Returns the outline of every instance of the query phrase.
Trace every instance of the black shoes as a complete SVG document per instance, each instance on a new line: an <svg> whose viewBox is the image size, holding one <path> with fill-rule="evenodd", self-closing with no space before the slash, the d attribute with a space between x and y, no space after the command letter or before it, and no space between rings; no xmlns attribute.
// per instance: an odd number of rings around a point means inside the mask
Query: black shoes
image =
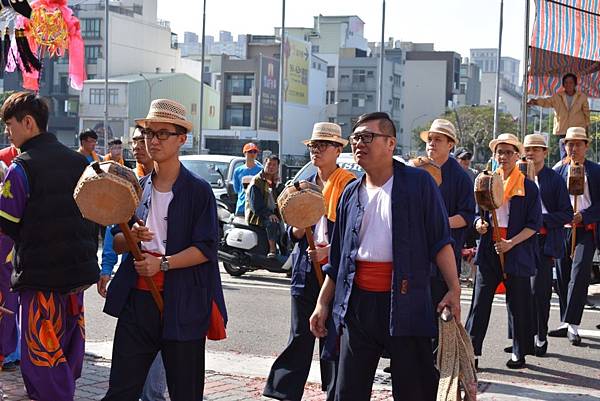
<svg viewBox="0 0 600 401"><path fill-rule="evenodd" d="M568 332L567 335L569 342L574 346L579 346L581 343L581 337L577 334L573 334L570 332Z"/></svg>
<svg viewBox="0 0 600 401"><path fill-rule="evenodd" d="M565 327L566 328L562 328L549 331L548 334L549 337L555 337L566 338L567 336L568 329Z"/></svg>
<svg viewBox="0 0 600 401"><path fill-rule="evenodd" d="M526 362L524 357L523 357L515 361L511 359L508 362L507 360L506 366L510 369L521 369L525 367Z"/></svg>
<svg viewBox="0 0 600 401"><path fill-rule="evenodd" d="M506 353L512 354L513 350L513 347L512 346L508 346L506 347L502 350Z"/></svg>
<svg viewBox="0 0 600 401"><path fill-rule="evenodd" d="M548 341L546 341L543 346L539 347L536 345L535 344L534 352L535 356L540 357L544 356L547 352L548 345Z"/></svg>

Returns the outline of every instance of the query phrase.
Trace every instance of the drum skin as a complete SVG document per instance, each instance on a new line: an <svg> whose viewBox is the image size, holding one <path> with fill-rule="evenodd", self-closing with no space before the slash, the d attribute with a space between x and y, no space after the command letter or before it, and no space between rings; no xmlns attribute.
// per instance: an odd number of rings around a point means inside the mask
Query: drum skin
<svg viewBox="0 0 600 401"><path fill-rule="evenodd" d="M439 187L442 182L442 175L441 168L434 162L430 158L426 157L419 156L419 157L410 160L408 165L426 170L434 179L434 180Z"/></svg>
<svg viewBox="0 0 600 401"><path fill-rule="evenodd" d="M325 213L325 202L319 186L302 180L301 182L290 185L285 188L277 199L278 208L285 223L293 227L302 228L311 227L317 223Z"/></svg>
<svg viewBox="0 0 600 401"><path fill-rule="evenodd" d="M577 162L571 162L569 167L567 183L569 194L576 196L584 194L585 178L585 172L584 165Z"/></svg>
<svg viewBox="0 0 600 401"><path fill-rule="evenodd" d="M475 196L477 204L484 210L488 211L498 209L502 204L504 193L503 181L498 173L492 173L486 170L485 170L476 177L474 187Z"/></svg>
<svg viewBox="0 0 600 401"><path fill-rule="evenodd" d="M92 164L85 169L74 191L74 198L84 218L105 226L128 222L134 214L142 195L142 190L133 171L112 161Z"/></svg>

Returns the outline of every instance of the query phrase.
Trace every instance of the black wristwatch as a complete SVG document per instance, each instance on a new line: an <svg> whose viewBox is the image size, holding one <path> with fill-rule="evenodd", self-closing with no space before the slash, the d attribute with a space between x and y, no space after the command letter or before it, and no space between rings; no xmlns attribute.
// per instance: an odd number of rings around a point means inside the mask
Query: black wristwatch
<svg viewBox="0 0 600 401"><path fill-rule="evenodd" d="M170 265L168 259L167 260L166 256L162 256L160 266L160 271L165 272L169 270L170 269Z"/></svg>

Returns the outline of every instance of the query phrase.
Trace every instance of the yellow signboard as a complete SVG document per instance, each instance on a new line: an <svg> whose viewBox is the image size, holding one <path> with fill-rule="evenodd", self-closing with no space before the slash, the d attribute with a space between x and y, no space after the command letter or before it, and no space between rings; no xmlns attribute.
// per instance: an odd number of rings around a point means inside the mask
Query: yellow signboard
<svg viewBox="0 0 600 401"><path fill-rule="evenodd" d="M308 78L310 66L310 43L288 37L286 36L284 48L284 100L288 102L306 105L308 104Z"/></svg>

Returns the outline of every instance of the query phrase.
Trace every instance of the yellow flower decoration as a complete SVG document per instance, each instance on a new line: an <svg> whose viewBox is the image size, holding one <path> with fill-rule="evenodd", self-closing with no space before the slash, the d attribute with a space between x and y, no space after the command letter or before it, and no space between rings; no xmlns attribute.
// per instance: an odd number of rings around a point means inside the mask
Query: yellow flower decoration
<svg viewBox="0 0 600 401"><path fill-rule="evenodd" d="M10 180L6 180L2 186L1 195L3 198L12 199L13 199L13 196L11 192L11 184Z"/></svg>

